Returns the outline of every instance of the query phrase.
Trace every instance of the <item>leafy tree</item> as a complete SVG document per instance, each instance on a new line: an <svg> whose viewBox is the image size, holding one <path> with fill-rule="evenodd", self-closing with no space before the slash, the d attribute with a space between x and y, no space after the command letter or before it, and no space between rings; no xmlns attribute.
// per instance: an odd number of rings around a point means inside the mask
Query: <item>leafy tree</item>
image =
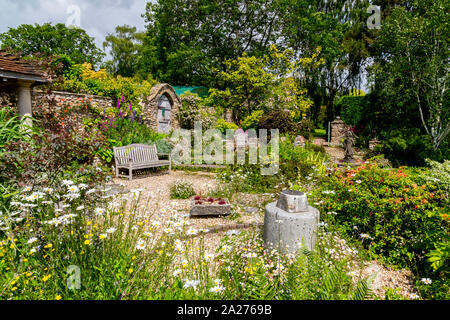
<svg viewBox="0 0 450 320"><path fill-rule="evenodd" d="M260 55L267 52L270 44L274 43L277 38L276 32L278 28L280 15L278 1L261 0L159 0L154 3L148 2L145 17L148 23L143 52L143 67L142 72L150 72L155 76L163 81L173 84L193 84L217 87L217 83L214 76L213 68L224 70L223 60L236 59L246 52L250 55Z"/></svg>
<svg viewBox="0 0 450 320"><path fill-rule="evenodd" d="M208 103L219 107L232 109L235 121L243 120L257 110L262 110L267 111L279 109L287 110L291 112L291 116L296 116L300 117L310 105L310 101L305 98L306 91L300 88L295 80L290 75L300 62L293 61L293 54L292 50L287 49L281 52L273 45L269 49L269 54L259 57L253 56L249 56L245 53L236 59L225 61L226 70L218 73L217 77L224 89L211 89ZM318 62L314 59L304 63L308 66Z"/></svg>
<svg viewBox="0 0 450 320"><path fill-rule="evenodd" d="M141 53L142 43L144 39L145 33L137 31L136 27L132 27L127 25L122 26L117 26L115 30L115 34L108 34L104 43L102 44L104 49L110 48L110 52L113 58L113 59L105 64L107 70L114 75L120 75L126 77L131 77L135 75L138 70Z"/></svg>
<svg viewBox="0 0 450 320"><path fill-rule="evenodd" d="M40 53L46 56L55 55L67 55L75 63L80 64L86 62L96 65L100 63L104 56L103 52L97 48L92 37L89 37L87 33L81 28L69 28L60 23L53 25L46 23L42 25L36 24L35 25L23 24L15 28L10 28L7 32L0 34L1 48L20 52L24 55L30 55Z"/></svg>
<svg viewBox="0 0 450 320"><path fill-rule="evenodd" d="M368 47L370 39L366 25L369 1L352 1L338 0L334 1L316 0L312 1L306 0L286 0L281 2L281 11L285 13L283 17L281 34L284 41L284 46L292 48L298 58L310 57L314 54L317 47L322 47L321 56L326 62L319 67L308 70L298 70L296 77L302 82L302 86L307 88L314 102L311 116L317 121L320 112L320 106L327 105L327 119L331 120L336 116L334 107L336 98L344 92L351 88L361 88L361 75L369 54Z"/></svg>
<svg viewBox="0 0 450 320"><path fill-rule="evenodd" d="M440 0L431 2L423 0L409 1L413 9L395 8L383 24L382 30L376 44L378 51L375 68L373 70L375 86L382 96L387 105L388 111L405 117L394 125L406 125L413 127L421 126L430 139L434 150L438 149L450 132L449 77L449 19L450 5L448 1ZM404 119L410 119L407 123Z"/></svg>

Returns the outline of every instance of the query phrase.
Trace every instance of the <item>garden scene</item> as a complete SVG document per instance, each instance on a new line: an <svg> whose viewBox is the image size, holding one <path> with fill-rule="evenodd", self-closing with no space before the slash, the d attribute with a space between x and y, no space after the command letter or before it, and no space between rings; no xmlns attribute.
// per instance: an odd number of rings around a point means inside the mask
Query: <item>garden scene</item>
<svg viewBox="0 0 450 320"><path fill-rule="evenodd" d="M74 6L72 23L23 23L0 31L0 300L448 300L450 296L450 199L449 2L442 0L429 1L217 0L156 0L145 3L138 18L146 21L143 31L129 24L116 26L99 44L76 20L83 16L83 6Z"/></svg>

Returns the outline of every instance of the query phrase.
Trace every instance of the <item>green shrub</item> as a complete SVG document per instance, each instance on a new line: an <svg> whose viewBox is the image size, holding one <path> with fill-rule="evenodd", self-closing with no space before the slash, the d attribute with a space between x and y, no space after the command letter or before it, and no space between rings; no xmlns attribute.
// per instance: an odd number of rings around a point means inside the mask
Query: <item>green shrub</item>
<svg viewBox="0 0 450 320"><path fill-rule="evenodd" d="M222 134L226 134L226 131L229 130L236 130L239 128L236 124L232 122L228 122L225 120L221 118L219 118L216 123L216 129L218 129Z"/></svg>
<svg viewBox="0 0 450 320"><path fill-rule="evenodd" d="M263 115L260 119L259 124L259 128L268 130L270 132L271 129L278 129L281 134L286 133L291 133L296 134L297 130L295 125L289 112L281 110L275 110L277 111L272 111L267 114Z"/></svg>
<svg viewBox="0 0 450 320"><path fill-rule="evenodd" d="M241 123L241 126L243 130L253 129L257 129L258 127L259 122L264 113L264 111L260 110L256 111L254 111L251 115L247 116Z"/></svg>
<svg viewBox="0 0 450 320"><path fill-rule="evenodd" d="M201 121L201 117L202 99L198 95L189 92L180 96L182 104L178 113L178 118L181 128L186 129L194 129L194 121Z"/></svg>
<svg viewBox="0 0 450 320"><path fill-rule="evenodd" d="M402 165L419 166L423 166L426 164L425 160L430 159L441 162L450 158L450 136L443 141L440 148L438 150L434 150L429 136L423 134L419 128L409 128L405 129L391 130L385 133L382 139L382 153L396 166Z"/></svg>
<svg viewBox="0 0 450 320"><path fill-rule="evenodd" d="M340 111L340 115L342 119L346 124L355 126L359 124L364 118L364 113L366 109L367 101L367 96L343 96L337 102L336 106Z"/></svg>
<svg viewBox="0 0 450 320"><path fill-rule="evenodd" d="M186 181L178 181L174 183L173 183L170 188L170 193L171 199L187 199L195 195L196 194L194 189L191 183Z"/></svg>
<svg viewBox="0 0 450 320"><path fill-rule="evenodd" d="M297 125L297 130L298 134L299 134L309 140L310 140L313 135L314 130L315 128L314 124L311 120L307 119L302 119Z"/></svg>

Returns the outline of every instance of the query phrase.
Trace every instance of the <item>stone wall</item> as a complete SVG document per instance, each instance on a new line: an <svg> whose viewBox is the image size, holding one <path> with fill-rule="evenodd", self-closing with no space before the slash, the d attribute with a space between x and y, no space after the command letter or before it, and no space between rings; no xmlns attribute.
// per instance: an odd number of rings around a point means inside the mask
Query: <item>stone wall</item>
<svg viewBox="0 0 450 320"><path fill-rule="evenodd" d="M78 105L82 106L85 104L89 103L97 109L102 110L113 107L114 106L114 102L113 98L82 94L66 92L53 91L50 95L43 91L33 90L32 95L32 105L34 110L40 106L45 105L53 101L57 107L62 108L66 106L76 106Z"/></svg>
<svg viewBox="0 0 450 320"><path fill-rule="evenodd" d="M343 136L348 126L343 122L339 116L332 122L331 123L331 140L330 145L333 146L343 146L342 142Z"/></svg>

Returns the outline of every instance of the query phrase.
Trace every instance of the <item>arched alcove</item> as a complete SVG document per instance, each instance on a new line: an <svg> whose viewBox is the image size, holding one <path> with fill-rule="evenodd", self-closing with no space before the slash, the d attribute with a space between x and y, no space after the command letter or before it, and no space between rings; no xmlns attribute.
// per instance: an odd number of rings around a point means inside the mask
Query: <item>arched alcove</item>
<svg viewBox="0 0 450 320"><path fill-rule="evenodd" d="M173 88L168 84L159 84L154 86L144 103L143 120L149 126L162 133L169 133L172 129L179 128L179 125L177 117L178 111L181 105L181 101Z"/></svg>

